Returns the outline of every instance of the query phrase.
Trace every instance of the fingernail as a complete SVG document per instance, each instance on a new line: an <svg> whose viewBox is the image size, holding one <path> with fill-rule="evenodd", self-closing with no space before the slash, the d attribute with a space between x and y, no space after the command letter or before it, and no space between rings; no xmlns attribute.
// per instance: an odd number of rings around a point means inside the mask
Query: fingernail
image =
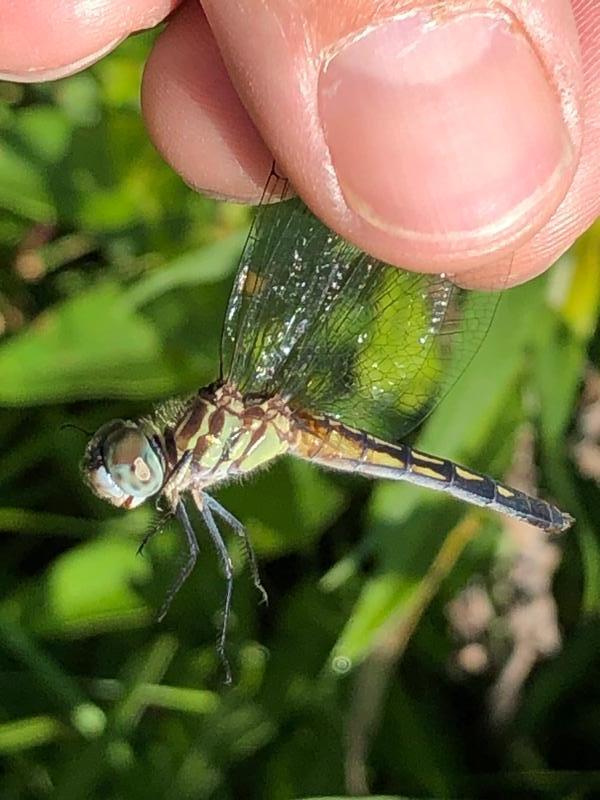
<svg viewBox="0 0 600 800"><path fill-rule="evenodd" d="M356 35L337 50L322 69L319 82L319 108L321 121L339 183L349 207L375 227L409 239L446 241L454 235L472 239L519 230L547 206L549 193L565 192L574 166L575 150L564 118L558 90L554 87L534 49L514 20L487 11L435 18L423 10Z"/></svg>

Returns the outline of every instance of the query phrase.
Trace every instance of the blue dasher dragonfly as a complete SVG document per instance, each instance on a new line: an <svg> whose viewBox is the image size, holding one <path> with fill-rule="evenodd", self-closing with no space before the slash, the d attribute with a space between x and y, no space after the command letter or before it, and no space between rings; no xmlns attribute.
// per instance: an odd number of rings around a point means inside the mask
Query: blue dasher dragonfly
<svg viewBox="0 0 600 800"><path fill-rule="evenodd" d="M420 423L454 384L479 347L491 323L499 295L461 290L447 276L416 274L393 268L356 249L321 223L297 197L290 197L288 185L273 169L243 252L222 329L220 379L188 399L167 402L148 416L134 421L116 420L101 427L88 444L81 469L93 492L116 506L130 510L154 495L165 503L167 514L177 517L185 532L188 556L160 611L161 618L195 564L199 548L184 500L190 495L221 558L227 585L219 651L230 680L224 645L232 592L232 563L217 524L217 518L244 538L256 586L264 593L243 525L206 491L251 473L286 453L327 468L378 478L409 481L523 520L548 531L565 530L574 520L556 507L448 460L419 451L398 441Z"/></svg>

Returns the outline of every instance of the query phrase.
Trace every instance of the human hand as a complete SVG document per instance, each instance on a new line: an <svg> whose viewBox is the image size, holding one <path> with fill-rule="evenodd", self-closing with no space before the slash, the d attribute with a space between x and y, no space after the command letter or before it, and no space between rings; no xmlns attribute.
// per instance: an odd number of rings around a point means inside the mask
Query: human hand
<svg viewBox="0 0 600 800"><path fill-rule="evenodd" d="M258 200L273 157L311 208L333 228L373 255L401 266L424 271L470 272L463 282L489 286L495 264L513 255L510 283L518 283L545 270L600 213L600 3L590 0L506 0L491 5L460 0L429 4L395 0L203 0L203 12L195 0L186 0L174 13L149 58L142 89L143 110L150 134L167 161L194 187L210 194L248 201ZM176 0L104 0L100 14L97 0L20 0L3 9L0 30L0 75L11 80L47 80L73 73L100 58L131 32L156 24L178 5Z"/></svg>

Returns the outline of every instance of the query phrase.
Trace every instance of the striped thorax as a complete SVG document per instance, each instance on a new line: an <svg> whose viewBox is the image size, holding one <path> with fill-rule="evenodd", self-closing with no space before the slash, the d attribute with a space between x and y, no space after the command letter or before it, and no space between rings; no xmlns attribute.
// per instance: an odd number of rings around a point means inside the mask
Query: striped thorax
<svg viewBox="0 0 600 800"><path fill-rule="evenodd" d="M191 401L169 435L172 440L172 457L179 459L186 453L191 453L189 483L196 489L201 490L206 487L249 473L288 451L291 441L290 410L282 400L276 397L268 399L245 397L233 386L225 384L201 390Z"/></svg>

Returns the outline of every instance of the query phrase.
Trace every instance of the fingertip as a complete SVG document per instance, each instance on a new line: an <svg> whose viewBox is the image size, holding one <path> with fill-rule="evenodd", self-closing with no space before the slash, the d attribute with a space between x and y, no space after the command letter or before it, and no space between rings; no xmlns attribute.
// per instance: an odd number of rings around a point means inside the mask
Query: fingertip
<svg viewBox="0 0 600 800"><path fill-rule="evenodd" d="M66 0L22 0L22 2L3 3L0 30L0 79L22 82L38 82L58 79L82 70L112 50L131 33L155 26L174 9L179 0L106 0L102 5L102 14L98 13L98 0L82 0L76 3Z"/></svg>
<svg viewBox="0 0 600 800"><path fill-rule="evenodd" d="M463 271L458 271L453 275L453 279L460 287L470 290L494 292L512 288L529 280L545 270L539 268L537 272L527 268L514 253L500 258L494 256L488 264L474 269L467 269Z"/></svg>
<svg viewBox="0 0 600 800"><path fill-rule="evenodd" d="M157 148L169 164L195 189L212 196L244 202L254 202L259 199L272 161L272 157L235 91L202 10L194 1L184 5L175 15L157 40L147 63L142 84L142 109L149 132Z"/></svg>

